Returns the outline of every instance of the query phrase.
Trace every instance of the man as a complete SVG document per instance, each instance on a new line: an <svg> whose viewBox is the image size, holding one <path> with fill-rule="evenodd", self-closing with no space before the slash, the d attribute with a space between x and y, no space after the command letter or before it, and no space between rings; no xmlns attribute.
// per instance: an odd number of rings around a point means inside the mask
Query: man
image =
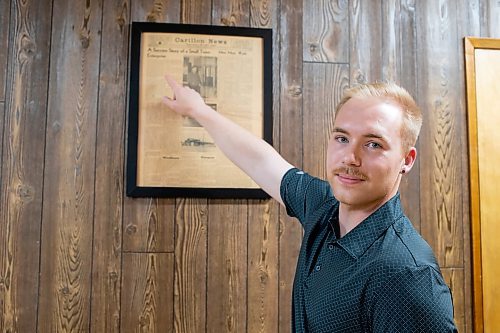
<svg viewBox="0 0 500 333"><path fill-rule="evenodd" d="M299 332L455 332L451 294L443 279L431 249L415 230L402 211L398 190L402 176L412 169L417 153L414 146L421 126L421 114L412 97L403 89L393 84L362 85L348 90L337 108L326 160L328 182L312 177L290 165L271 146L209 108L198 94L191 89L181 87L167 75L167 81L175 93L173 99L164 97L165 105L179 114L193 117L210 133L221 150L275 199L286 207L288 214L298 218L304 229L304 236L298 261L293 291L293 331Z"/></svg>

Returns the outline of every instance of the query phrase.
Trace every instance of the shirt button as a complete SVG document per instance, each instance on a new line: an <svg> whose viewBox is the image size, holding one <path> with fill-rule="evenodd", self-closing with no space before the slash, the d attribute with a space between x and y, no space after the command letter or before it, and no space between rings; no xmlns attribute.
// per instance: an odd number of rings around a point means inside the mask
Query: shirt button
<svg viewBox="0 0 500 333"><path fill-rule="evenodd" d="M315 269L316 271L320 271L321 269L321 265L316 265Z"/></svg>
<svg viewBox="0 0 500 333"><path fill-rule="evenodd" d="M333 244L329 244L328 247L331 251L332 250L334 249L334 245Z"/></svg>

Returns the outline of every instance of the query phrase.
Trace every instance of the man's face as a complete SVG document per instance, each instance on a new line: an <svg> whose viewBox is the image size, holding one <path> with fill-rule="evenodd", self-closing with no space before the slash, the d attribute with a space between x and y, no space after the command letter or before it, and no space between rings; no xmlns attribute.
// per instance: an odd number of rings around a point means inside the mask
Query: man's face
<svg viewBox="0 0 500 333"><path fill-rule="evenodd" d="M391 198L397 191L401 177L400 172L404 167L408 172L413 163L416 152L414 148L408 157L402 153L401 138L402 112L396 105L390 104L379 99L371 97L360 99L350 99L338 112L328 146L327 157L327 165L328 179L336 198L343 204L348 205L354 209L373 209Z"/></svg>

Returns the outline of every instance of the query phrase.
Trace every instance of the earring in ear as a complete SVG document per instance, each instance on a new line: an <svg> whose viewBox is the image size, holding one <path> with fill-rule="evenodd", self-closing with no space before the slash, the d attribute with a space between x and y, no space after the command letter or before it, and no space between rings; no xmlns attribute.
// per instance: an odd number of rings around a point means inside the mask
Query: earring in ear
<svg viewBox="0 0 500 333"><path fill-rule="evenodd" d="M404 170L403 168L400 173L403 174L406 172L405 168Z"/></svg>

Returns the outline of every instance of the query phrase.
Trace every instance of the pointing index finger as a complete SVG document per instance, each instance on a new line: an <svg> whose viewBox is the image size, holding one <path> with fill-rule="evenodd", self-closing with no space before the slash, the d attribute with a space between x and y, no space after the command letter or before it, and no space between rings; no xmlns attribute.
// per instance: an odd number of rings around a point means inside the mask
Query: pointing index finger
<svg viewBox="0 0 500 333"><path fill-rule="evenodd" d="M175 81L171 75L167 74L166 73L165 78L166 80L169 85L174 91L180 87L180 85Z"/></svg>

